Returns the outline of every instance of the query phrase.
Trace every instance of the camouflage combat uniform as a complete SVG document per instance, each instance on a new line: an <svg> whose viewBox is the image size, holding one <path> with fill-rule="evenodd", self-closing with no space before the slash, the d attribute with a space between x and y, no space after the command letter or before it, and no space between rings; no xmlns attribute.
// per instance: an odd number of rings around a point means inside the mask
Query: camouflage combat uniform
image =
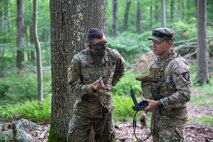
<svg viewBox="0 0 213 142"><path fill-rule="evenodd" d="M161 102L162 106L155 109L152 114L151 126L151 130L153 135L153 142L183 142L184 138L183 137L183 132L185 124L187 119L186 104L190 99L191 89L191 84L189 72L190 71L190 67L186 60L172 51L170 54L163 59L160 60L159 58L151 65L150 69L150 73L149 77L153 80L150 82L142 83L143 94L145 98L157 100Z"/></svg>
<svg viewBox="0 0 213 142"><path fill-rule="evenodd" d="M89 49L84 50L74 56L71 64L71 68L68 74L68 81L71 87L71 92L76 98L73 110L73 117L70 122L68 136L68 142L88 142L91 129L93 127L95 134L94 139L98 142L111 142L114 137L114 127L112 118L112 114L113 108L112 103L111 92L112 86L114 86L124 74L124 60L120 54L114 49L107 48L106 53L103 57L99 59L92 56ZM107 89L94 92L91 87L91 84L96 81L99 77L103 77L103 81Z"/></svg>

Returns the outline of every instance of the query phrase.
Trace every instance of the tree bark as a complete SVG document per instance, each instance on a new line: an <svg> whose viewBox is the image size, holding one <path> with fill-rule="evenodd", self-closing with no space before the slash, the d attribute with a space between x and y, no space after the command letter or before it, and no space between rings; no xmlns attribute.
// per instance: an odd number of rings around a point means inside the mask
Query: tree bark
<svg viewBox="0 0 213 142"><path fill-rule="evenodd" d="M43 76L42 69L41 52L41 48L39 42L37 31L37 7L38 3L37 5L37 0L33 0L33 29L34 41L36 50L36 54L37 68L37 79L38 89L37 87L38 95L38 104L40 108L43 108Z"/></svg>
<svg viewBox="0 0 213 142"><path fill-rule="evenodd" d="M35 62L35 54L34 50L30 50L29 53L29 58L32 64L36 63ZM30 43L33 44L34 44L34 41L33 30L32 26L29 27L30 39Z"/></svg>
<svg viewBox="0 0 213 142"><path fill-rule="evenodd" d="M116 37L118 32L118 0L113 0L112 3L112 36Z"/></svg>
<svg viewBox="0 0 213 142"><path fill-rule="evenodd" d="M136 32L140 34L141 32L140 22L141 20L141 5L140 0L137 0L137 4L136 15Z"/></svg>
<svg viewBox="0 0 213 142"><path fill-rule="evenodd" d="M25 27L24 22L24 0L17 0L17 46L18 50L17 48L16 63L16 67L19 69L23 69L24 53L24 32L25 34L24 29L25 31L24 25Z"/></svg>
<svg viewBox="0 0 213 142"><path fill-rule="evenodd" d="M165 0L161 0L161 17L162 27L166 27L166 7Z"/></svg>
<svg viewBox="0 0 213 142"><path fill-rule="evenodd" d="M207 44L207 32L206 23L207 23L206 16L206 0L197 0L197 24L198 42L198 50L197 54L198 70L197 74L198 80L201 86L207 83L208 83L209 77L208 67L207 52L208 47Z"/></svg>
<svg viewBox="0 0 213 142"><path fill-rule="evenodd" d="M69 122L72 116L72 111L74 99L70 91L69 85L67 83L67 69L72 59L73 55L85 48L87 40L86 35L89 29L93 28L97 28L102 29L105 33L105 26L106 22L105 15L105 0L95 0L91 1L79 0L65 0L61 1L57 0L50 0L51 29L51 67L52 77L52 96L51 123L51 127L48 139L49 142L61 141L65 141L68 129Z"/></svg>
<svg viewBox="0 0 213 142"><path fill-rule="evenodd" d="M126 0L126 5L124 17L123 24L123 30L125 31L128 27L129 11L130 5L131 4L131 0Z"/></svg>

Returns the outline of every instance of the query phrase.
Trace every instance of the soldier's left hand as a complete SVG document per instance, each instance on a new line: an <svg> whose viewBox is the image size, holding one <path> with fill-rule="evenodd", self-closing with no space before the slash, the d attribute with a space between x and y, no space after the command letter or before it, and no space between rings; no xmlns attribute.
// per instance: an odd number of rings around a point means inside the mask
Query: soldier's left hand
<svg viewBox="0 0 213 142"><path fill-rule="evenodd" d="M143 110L145 111L148 112L146 111L151 111L155 109L157 106L157 101L149 99L144 99L144 101L147 101L149 105Z"/></svg>

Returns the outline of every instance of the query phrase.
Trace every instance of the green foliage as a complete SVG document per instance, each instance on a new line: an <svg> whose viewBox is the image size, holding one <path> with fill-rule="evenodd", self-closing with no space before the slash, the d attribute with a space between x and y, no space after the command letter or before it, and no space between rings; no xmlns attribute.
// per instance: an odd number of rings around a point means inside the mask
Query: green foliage
<svg viewBox="0 0 213 142"><path fill-rule="evenodd" d="M150 36L150 32L147 32L142 34L138 34L126 32L122 32L117 38L113 37L108 37L108 47L113 48L117 50L124 56L125 60L130 61L135 58L135 55L145 53L150 51L151 43L152 42L148 41L148 37Z"/></svg>
<svg viewBox="0 0 213 142"><path fill-rule="evenodd" d="M43 104L43 109L39 108L38 103L37 101L26 101L23 103L19 103L12 105L13 104L2 106L0 106L0 118L3 119L8 119L23 118L36 122L48 122L49 124L50 120L51 108L50 109L51 103L50 98L46 98L48 99L44 99Z"/></svg>
<svg viewBox="0 0 213 142"><path fill-rule="evenodd" d="M203 124L212 126L213 125L213 121L212 117L208 116L210 117L206 117L194 118L189 120L190 123L202 124L203 126Z"/></svg>
<svg viewBox="0 0 213 142"><path fill-rule="evenodd" d="M131 99L130 95L126 96L123 96L115 95L113 97L113 101L114 109L113 116L115 119L115 121L129 121L133 116L134 111L132 110L133 102Z"/></svg>
<svg viewBox="0 0 213 142"><path fill-rule="evenodd" d="M174 29L175 33L175 41L185 40L188 39L195 38L197 35L196 22L191 23L187 23L183 21L177 21L179 22L169 23L167 27L169 27L173 29ZM187 33L188 36L186 37L184 36L184 32Z"/></svg>
<svg viewBox="0 0 213 142"><path fill-rule="evenodd" d="M127 72L126 72L124 76L113 89L112 91L114 95L124 96L128 96L129 98L130 92L130 87L131 85L136 95L138 96L142 93L141 92L140 82L135 80L135 79L137 75L138 74Z"/></svg>
<svg viewBox="0 0 213 142"><path fill-rule="evenodd" d="M37 98L37 78L35 74L17 73L13 73L15 74L11 74L4 78L0 80L0 94L1 92L0 99L0 104L23 102L27 100L33 100ZM50 73L48 74L45 73L44 76L44 96L48 96L51 92L51 80Z"/></svg>

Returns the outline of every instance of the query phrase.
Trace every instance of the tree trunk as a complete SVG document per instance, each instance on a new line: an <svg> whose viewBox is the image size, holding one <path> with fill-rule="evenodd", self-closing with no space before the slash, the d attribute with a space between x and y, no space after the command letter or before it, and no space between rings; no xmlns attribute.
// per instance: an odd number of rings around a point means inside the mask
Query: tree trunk
<svg viewBox="0 0 213 142"><path fill-rule="evenodd" d="M35 44L34 39L34 38L33 34L34 36L32 27L31 25L29 29L30 37L30 42L31 44ZM29 53L31 63L34 64L35 62L35 54L34 50L30 50Z"/></svg>
<svg viewBox="0 0 213 142"><path fill-rule="evenodd" d="M123 30L125 31L128 27L128 22L129 14L129 10L131 2L131 0L126 0L126 5L124 17L123 24Z"/></svg>
<svg viewBox="0 0 213 142"><path fill-rule="evenodd" d="M1 28L3 32L8 32L9 30L9 22L8 11L8 7L9 1L7 0L1 0L0 4L1 4L0 19Z"/></svg>
<svg viewBox="0 0 213 142"><path fill-rule="evenodd" d="M37 77L38 89L37 87L38 91L38 104L40 108L43 108L43 76L42 69L41 52L41 48L40 46L38 37L37 32L37 7L38 3L37 5L37 0L33 0L33 30L34 40L36 51L37 68Z"/></svg>
<svg viewBox="0 0 213 142"><path fill-rule="evenodd" d="M16 63L16 67L19 69L23 69L24 53L24 32L25 34L24 29L25 31L24 24L24 0L17 0L17 46L18 50L17 48Z"/></svg>
<svg viewBox="0 0 213 142"><path fill-rule="evenodd" d="M184 0L182 0L182 20L184 17Z"/></svg>
<svg viewBox="0 0 213 142"><path fill-rule="evenodd" d="M136 15L136 32L140 34L141 32L140 22L141 20L141 5L140 0L137 0L137 4Z"/></svg>
<svg viewBox="0 0 213 142"><path fill-rule="evenodd" d="M161 17L162 27L166 27L166 7L165 0L161 0Z"/></svg>
<svg viewBox="0 0 213 142"><path fill-rule="evenodd" d="M105 32L105 26L106 22L105 15L105 0L95 0L91 1L79 0L65 0L61 1L55 0L50 0L51 30L51 60L52 84L52 92L51 127L48 140L50 142L65 141L68 129L69 122L72 116L72 111L74 100L69 87L67 83L67 69L72 59L73 55L85 48L87 40L86 35L89 29L93 28L97 28L101 29Z"/></svg>
<svg viewBox="0 0 213 142"><path fill-rule="evenodd" d="M174 20L174 0L171 0L170 3L170 10L171 18L171 22L175 21Z"/></svg>
<svg viewBox="0 0 213 142"><path fill-rule="evenodd" d="M152 4L152 0L150 0L150 29L152 32L152 19L153 11L152 13L153 8Z"/></svg>
<svg viewBox="0 0 213 142"><path fill-rule="evenodd" d="M116 37L117 36L118 28L118 0L113 0L112 3L112 23L113 21L112 26L112 36Z"/></svg>
<svg viewBox="0 0 213 142"><path fill-rule="evenodd" d="M177 13L179 21L181 18L181 0L178 0L178 12Z"/></svg>
<svg viewBox="0 0 213 142"><path fill-rule="evenodd" d="M209 78L208 66L207 55L207 33L206 22L207 24L206 15L206 0L197 0L197 24L198 42L197 60L198 62L198 72L197 74L198 78L198 82L199 82L201 86L208 82Z"/></svg>
<svg viewBox="0 0 213 142"><path fill-rule="evenodd" d="M155 6L154 11L155 23L160 22L158 21L159 19L159 11L160 13L159 8L159 4L158 6L159 0L155 0Z"/></svg>

